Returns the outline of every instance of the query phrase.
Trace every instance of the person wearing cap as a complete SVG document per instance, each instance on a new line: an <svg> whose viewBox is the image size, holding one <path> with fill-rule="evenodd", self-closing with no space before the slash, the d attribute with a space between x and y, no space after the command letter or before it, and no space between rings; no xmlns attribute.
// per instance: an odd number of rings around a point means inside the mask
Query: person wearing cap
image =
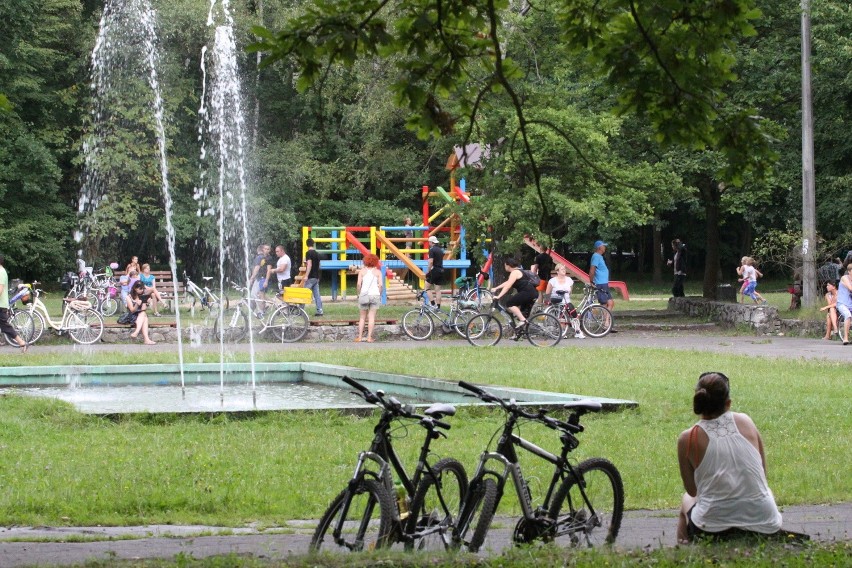
<svg viewBox="0 0 852 568"><path fill-rule="evenodd" d="M431 291L431 303L439 308L441 305L441 285L443 284L444 270L443 266L444 252L436 236L432 235L428 238L429 248L428 266L426 277L426 289Z"/></svg>
<svg viewBox="0 0 852 568"><path fill-rule="evenodd" d="M609 279L609 271L603 256L606 250L608 244L601 240L597 240L594 244L594 252L591 257L589 273L590 282L596 289L596 293L599 303L606 306L609 310L613 310L614 301L608 285Z"/></svg>

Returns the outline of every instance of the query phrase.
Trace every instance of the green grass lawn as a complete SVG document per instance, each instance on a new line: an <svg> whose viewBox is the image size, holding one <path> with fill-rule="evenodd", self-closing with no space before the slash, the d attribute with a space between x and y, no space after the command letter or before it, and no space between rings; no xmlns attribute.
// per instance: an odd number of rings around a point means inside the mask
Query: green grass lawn
<svg viewBox="0 0 852 568"><path fill-rule="evenodd" d="M199 523L235 526L251 521L272 526L286 519L317 518L351 473L357 452L368 445L374 421L329 411L264 413L246 416L138 415L114 420L80 414L64 403L14 396L0 398L0 524L90 525L94 524ZM606 456L623 472L628 508L676 507L682 491L676 465L674 442L679 432L696 421L691 412L691 394L700 371L723 370L731 378L734 409L749 413L762 431L767 451L769 481L780 505L845 501L852 495L852 480L838 464L847 463L852 447L846 366L827 362L737 357L717 354L626 348L605 351L568 348L545 352L531 347L508 350L432 349L311 350L308 345L303 350L260 355L259 359L317 361L455 380L632 399L640 403L639 409L588 417L577 457ZM501 412L481 409L463 409L453 419L449 439L433 444L436 454L457 456L472 472L478 455L501 423ZM28 364L116 363L114 354L69 354L58 361L56 356L28 356ZM401 449L409 459L416 454L422 431L413 425L397 432ZM541 494L548 473L528 458L522 462L535 496ZM558 443L552 431L527 424L521 432L531 440L553 450ZM153 353L120 361L153 363L176 360L176 353ZM512 494L503 500L503 513L517 513ZM20 357L4 355L0 363L20 362Z"/></svg>

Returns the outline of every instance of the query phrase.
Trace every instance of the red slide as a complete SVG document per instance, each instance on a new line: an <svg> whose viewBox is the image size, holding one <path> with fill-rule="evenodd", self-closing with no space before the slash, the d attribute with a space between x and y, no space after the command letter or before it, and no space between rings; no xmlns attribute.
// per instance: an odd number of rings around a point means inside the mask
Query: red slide
<svg viewBox="0 0 852 568"><path fill-rule="evenodd" d="M590 284L590 279L588 273L584 271L568 260L556 252L551 250L549 254L554 261L565 266L569 274L573 277L580 280L586 284ZM610 288L618 289L624 299L629 301L629 295L626 283L622 281L609 281ZM537 252L541 252L545 249L540 245L531 237L528 235L524 237L525 243Z"/></svg>

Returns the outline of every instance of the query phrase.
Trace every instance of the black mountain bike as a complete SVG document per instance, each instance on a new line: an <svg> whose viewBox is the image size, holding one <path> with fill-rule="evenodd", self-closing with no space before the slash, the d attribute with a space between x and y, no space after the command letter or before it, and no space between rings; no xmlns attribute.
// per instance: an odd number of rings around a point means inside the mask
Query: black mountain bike
<svg viewBox="0 0 852 568"><path fill-rule="evenodd" d="M571 547L610 544L616 539L622 519L624 498L621 476L613 464L604 458L591 458L572 466L566 455L580 445L574 434L584 431L578 420L583 413L601 410L601 404L593 401L577 401L564 405L571 413L566 422L547 416L543 408L534 413L522 409L513 400L508 402L474 385L462 381L458 384L485 402L497 404L506 412L506 418L495 450L484 450L474 474L453 535L453 545L475 552L482 547L492 519L509 479L514 485L523 515L515 527L513 541L518 544L541 540ZM554 472L542 504L534 508L530 491L518 461L517 446L553 464ZM562 447L557 456L520 437L515 431L522 420L540 423L558 432Z"/></svg>
<svg viewBox="0 0 852 568"><path fill-rule="evenodd" d="M407 549L435 549L444 550L450 546L452 530L467 491L467 475L461 463L448 457L430 464L430 445L433 440L445 435L440 429L447 430L451 426L440 419L456 414L452 404L434 403L419 416L412 406L403 404L379 390L374 393L350 377L342 377L344 382L356 389L355 393L383 410L374 431L374 437L369 449L359 453L354 473L346 487L332 502L320 520L311 542L311 550L357 551L388 547L399 541ZM392 426L400 420L415 422L427 431L413 475L409 477L392 445ZM407 433L407 424L398 426ZM394 484L394 471L398 481Z"/></svg>

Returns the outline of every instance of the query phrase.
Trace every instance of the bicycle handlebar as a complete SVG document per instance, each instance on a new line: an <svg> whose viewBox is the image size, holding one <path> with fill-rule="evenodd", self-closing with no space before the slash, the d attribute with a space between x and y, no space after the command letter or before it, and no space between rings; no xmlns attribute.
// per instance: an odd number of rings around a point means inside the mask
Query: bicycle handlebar
<svg viewBox="0 0 852 568"><path fill-rule="evenodd" d="M489 393L483 389L465 381L459 381L458 385L463 388L472 392L479 398L485 402L493 402L498 404L507 412L519 417L537 421L554 430L562 430L575 433L583 432L584 428L580 425L560 420L546 416L546 409L540 409L535 413L527 411L520 407L513 401L508 402L503 399Z"/></svg>
<svg viewBox="0 0 852 568"><path fill-rule="evenodd" d="M372 404L377 404L395 416L419 421L420 425L428 429L436 427L449 430L452 425L428 416L416 414L411 406L404 404L392 396L386 399L383 391L372 392L368 388L349 376L345 376L341 378L345 383L356 389L358 394L368 402Z"/></svg>

